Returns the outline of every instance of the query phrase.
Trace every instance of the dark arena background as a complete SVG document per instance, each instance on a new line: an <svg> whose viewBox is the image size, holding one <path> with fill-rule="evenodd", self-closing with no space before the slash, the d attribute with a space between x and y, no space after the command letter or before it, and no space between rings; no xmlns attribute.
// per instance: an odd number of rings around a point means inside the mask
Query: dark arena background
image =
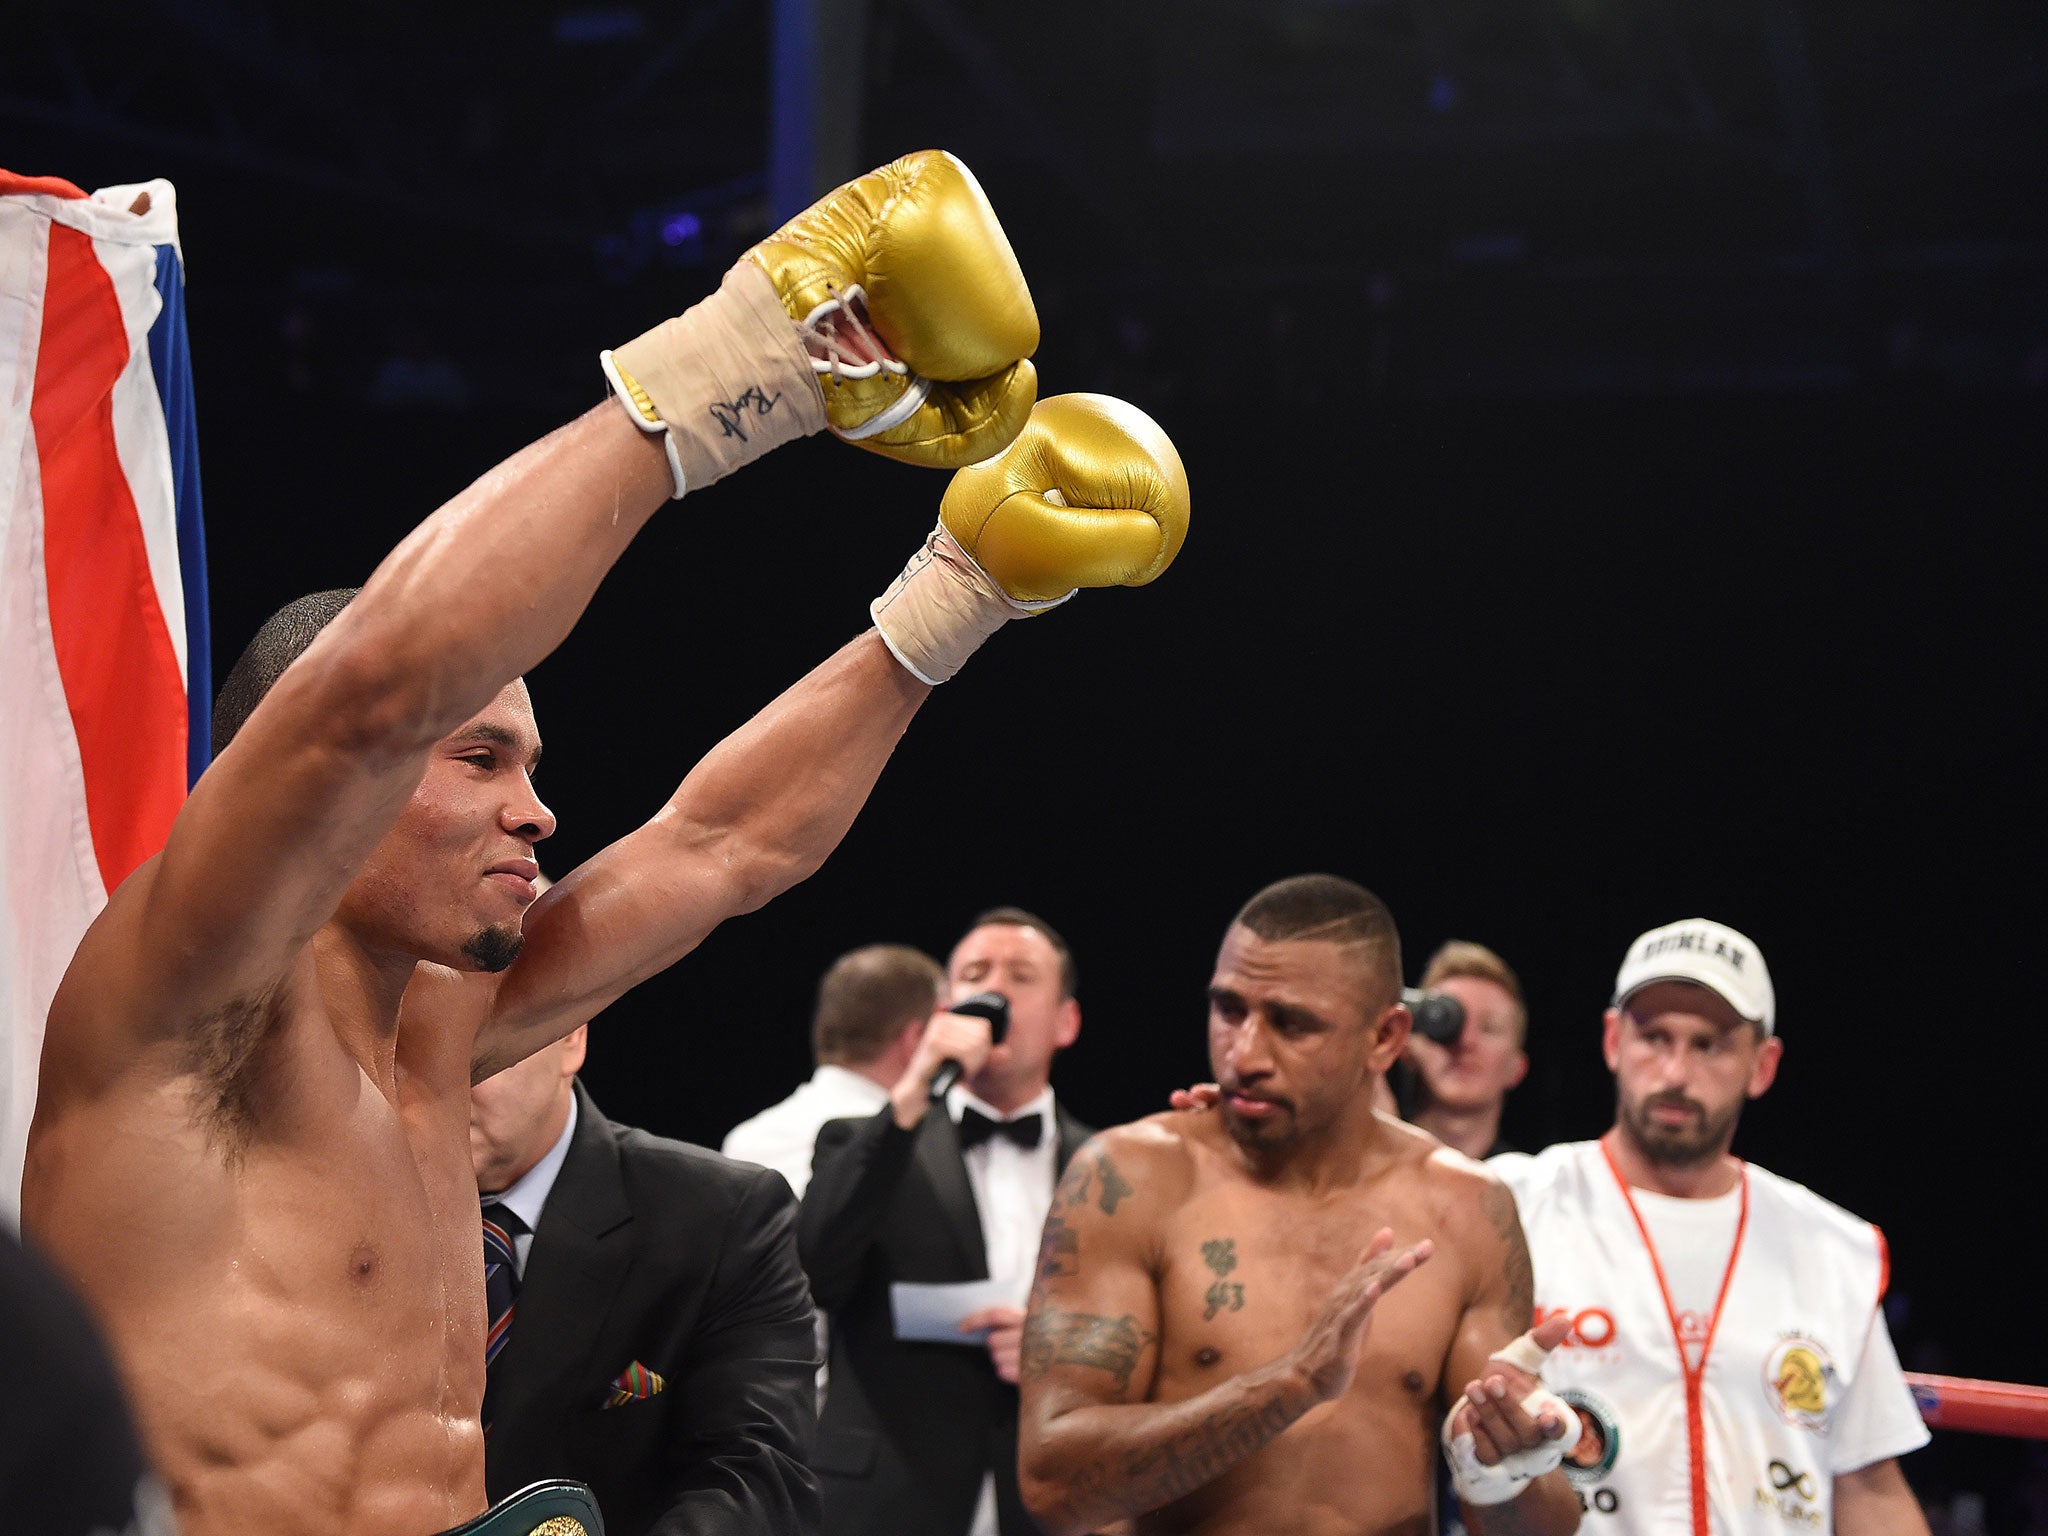
<svg viewBox="0 0 2048 1536"><path fill-rule="evenodd" d="M496 460L602 398L596 353L703 296L786 196L926 145L960 153L1003 217L1041 310L1041 391L1106 390L1145 407L1177 440L1195 493L1187 550L1154 588L1098 593L1002 634L924 709L855 829L821 874L634 993L596 1026L586 1080L611 1116L707 1143L806 1075L812 986L835 954L880 939L944 950L979 908L1015 902L1044 913L1077 949L1086 1029L1055 1082L1094 1123L1138 1117L1205 1072L1202 987L1229 914L1266 880L1326 868L1374 887L1399 917L1412 973L1446 936L1482 939L1520 969L1532 997L1531 1079L1509 1100L1507 1134L1525 1146L1598 1133L1612 1110L1598 1021L1626 941L1657 922L1709 914L1754 935L1775 971L1787 1057L1777 1088L1747 1115L1736 1149L1877 1221L1892 1240L1895 1331L1908 1367L2022 1382L2048 1378L2041 1317L2040 587L2048 423L2048 13L2039 4L1702 0L878 0L257 8L240 0L165 0L153 6L18 6L0 39L0 164L91 186L166 176L179 190L221 672L268 612L302 591L359 582L410 525ZM569 642L531 677L560 831L540 855L562 872L651 814L701 752L849 635L932 521L945 480L820 438L666 510L626 556ZM2048 1458L2024 1443L1945 1435L1906 1464L1941 1531L2048 1529Z"/></svg>

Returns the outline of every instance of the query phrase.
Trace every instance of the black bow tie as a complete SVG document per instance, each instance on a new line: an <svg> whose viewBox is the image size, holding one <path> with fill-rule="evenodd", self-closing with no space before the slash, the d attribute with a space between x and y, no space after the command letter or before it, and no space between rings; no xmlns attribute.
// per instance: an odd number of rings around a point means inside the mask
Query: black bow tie
<svg viewBox="0 0 2048 1536"><path fill-rule="evenodd" d="M1025 1150L1037 1149L1042 1139L1044 1130L1044 1116L1036 1112L1007 1121L997 1121L969 1106L964 1106L958 1129L962 1151L968 1150L998 1136L1006 1137Z"/></svg>

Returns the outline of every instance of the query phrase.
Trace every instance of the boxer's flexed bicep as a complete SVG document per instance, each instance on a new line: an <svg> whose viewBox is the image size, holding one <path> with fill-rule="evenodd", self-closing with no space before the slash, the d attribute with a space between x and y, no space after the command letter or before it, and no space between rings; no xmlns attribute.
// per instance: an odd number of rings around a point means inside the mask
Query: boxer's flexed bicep
<svg viewBox="0 0 2048 1536"><path fill-rule="evenodd" d="M1159 1148L1143 1145L1158 1134L1142 1124L1102 1133L1077 1152L1059 1183L1045 1226L1023 1337L1020 1363L1021 1423L1036 1428L1079 1405L1144 1401L1149 1395L1158 1364L1160 1305L1156 1274L1163 1203L1155 1186L1161 1157Z"/></svg>

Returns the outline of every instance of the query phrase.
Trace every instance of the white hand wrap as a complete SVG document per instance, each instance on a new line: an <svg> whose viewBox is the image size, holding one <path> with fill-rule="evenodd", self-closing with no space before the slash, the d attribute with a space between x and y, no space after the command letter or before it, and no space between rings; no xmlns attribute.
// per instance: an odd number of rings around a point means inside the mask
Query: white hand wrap
<svg viewBox="0 0 2048 1536"><path fill-rule="evenodd" d="M1023 602L1010 598L941 525L936 528L884 594L871 603L870 616L893 655L918 679L932 686L950 679L981 644L1007 621L1041 612L1067 601L1072 592L1050 601Z"/></svg>
<svg viewBox="0 0 2048 1536"><path fill-rule="evenodd" d="M719 289L698 304L613 351L601 353L600 362L624 409L642 431L663 434L676 496L708 485L788 441L820 431L826 424L823 397L799 326L788 317L769 277L754 263L742 260L728 272Z"/></svg>
<svg viewBox="0 0 2048 1536"><path fill-rule="evenodd" d="M1444 1419L1441 1436L1457 1495L1475 1507L1503 1503L1519 1495L1531 1481L1557 1468L1579 1437L1578 1419L1572 1408L1541 1385L1540 1373L1547 1352L1535 1345L1532 1333L1525 1333L1491 1357L1539 1377L1538 1386L1522 1399L1521 1407L1533 1419L1547 1412L1563 1422L1565 1432L1530 1449L1507 1455L1491 1467L1478 1461L1472 1432L1452 1433L1458 1414L1468 1406L1468 1399L1462 1395Z"/></svg>

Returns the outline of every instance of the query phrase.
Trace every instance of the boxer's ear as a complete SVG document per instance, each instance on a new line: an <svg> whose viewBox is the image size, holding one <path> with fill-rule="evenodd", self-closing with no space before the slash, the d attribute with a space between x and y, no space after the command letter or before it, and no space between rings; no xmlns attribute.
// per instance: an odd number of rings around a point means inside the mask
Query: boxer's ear
<svg viewBox="0 0 2048 1536"><path fill-rule="evenodd" d="M1402 1053L1412 1033L1413 1017L1406 1005L1398 1001L1382 1011L1372 1025L1368 1059L1371 1072L1382 1075Z"/></svg>

